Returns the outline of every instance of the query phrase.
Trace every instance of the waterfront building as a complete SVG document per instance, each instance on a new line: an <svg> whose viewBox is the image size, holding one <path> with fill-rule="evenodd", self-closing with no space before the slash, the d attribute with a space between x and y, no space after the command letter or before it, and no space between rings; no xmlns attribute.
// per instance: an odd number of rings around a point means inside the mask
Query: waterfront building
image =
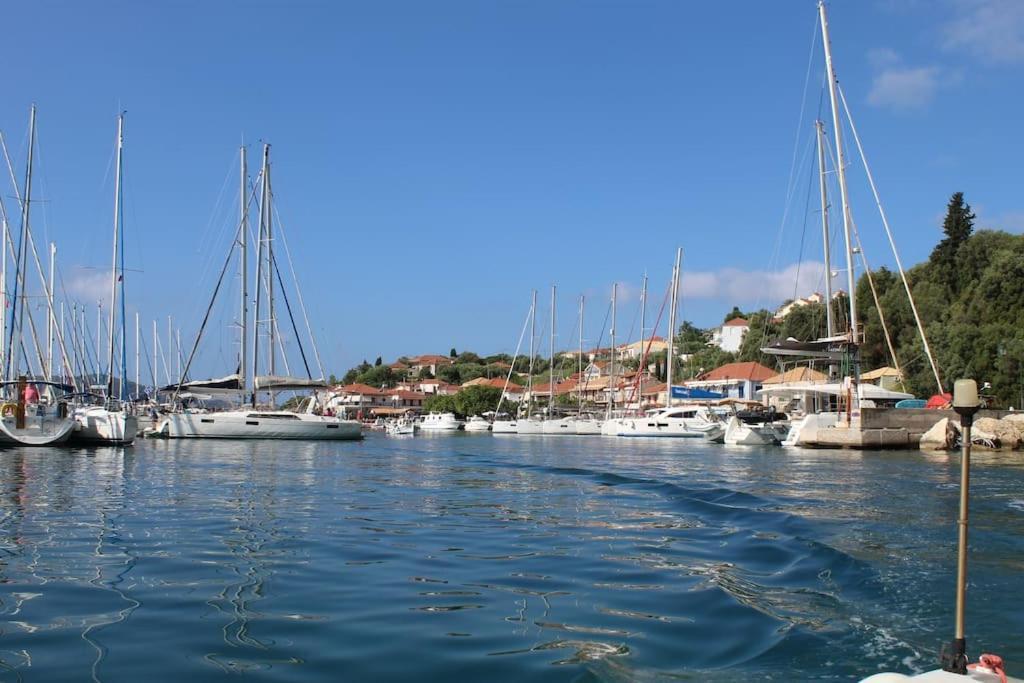
<svg viewBox="0 0 1024 683"><path fill-rule="evenodd" d="M729 363L697 376L695 379L683 382L684 386L720 393L729 398L753 399L757 391L761 389L763 382L777 374L774 370L756 362L754 361Z"/></svg>

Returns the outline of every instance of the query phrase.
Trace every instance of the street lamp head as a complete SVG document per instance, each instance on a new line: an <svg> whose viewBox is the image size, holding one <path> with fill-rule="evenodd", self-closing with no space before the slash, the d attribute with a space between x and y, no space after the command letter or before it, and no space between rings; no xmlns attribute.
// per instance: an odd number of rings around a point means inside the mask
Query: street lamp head
<svg viewBox="0 0 1024 683"><path fill-rule="evenodd" d="M953 407L960 415L972 415L977 412L980 407L977 384L974 379L960 379L955 381L953 395Z"/></svg>

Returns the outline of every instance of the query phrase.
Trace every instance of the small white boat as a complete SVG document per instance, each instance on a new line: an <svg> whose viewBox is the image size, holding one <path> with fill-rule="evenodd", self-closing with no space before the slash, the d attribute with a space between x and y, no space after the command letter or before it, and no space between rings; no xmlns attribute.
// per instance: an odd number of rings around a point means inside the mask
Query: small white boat
<svg viewBox="0 0 1024 683"><path fill-rule="evenodd" d="M468 432L487 432L491 430L491 423L487 421L484 417L478 416L472 416L466 421L464 429Z"/></svg>
<svg viewBox="0 0 1024 683"><path fill-rule="evenodd" d="M464 424L462 421L457 419L453 413L432 413L424 416L419 424L420 429L424 431L457 431L463 428Z"/></svg>
<svg viewBox="0 0 1024 683"><path fill-rule="evenodd" d="M123 446L132 445L138 433L138 418L126 410L124 404L106 406L85 406L75 409L73 416L78 426L71 436L71 443L119 445Z"/></svg>
<svg viewBox="0 0 1024 683"><path fill-rule="evenodd" d="M773 445L778 443L775 432L773 427L767 424L747 424L734 415L727 420L724 432L723 443L731 445Z"/></svg>
<svg viewBox="0 0 1024 683"><path fill-rule="evenodd" d="M385 430L388 435L414 435L417 426L415 420L404 417L393 420L385 421Z"/></svg>

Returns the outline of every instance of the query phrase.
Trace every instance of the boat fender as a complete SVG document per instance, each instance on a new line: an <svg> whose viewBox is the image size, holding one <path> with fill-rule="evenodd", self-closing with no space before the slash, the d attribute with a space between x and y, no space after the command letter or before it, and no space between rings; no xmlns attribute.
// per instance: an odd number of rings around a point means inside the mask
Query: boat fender
<svg viewBox="0 0 1024 683"><path fill-rule="evenodd" d="M7 417L14 416L16 412L17 408L17 404L9 402L3 404L0 407L0 416Z"/></svg>
<svg viewBox="0 0 1024 683"><path fill-rule="evenodd" d="M979 659L978 663L968 665L968 670L997 675L1001 683L1007 683L1007 676L1004 669L1004 663L1000 656L992 654L982 654Z"/></svg>

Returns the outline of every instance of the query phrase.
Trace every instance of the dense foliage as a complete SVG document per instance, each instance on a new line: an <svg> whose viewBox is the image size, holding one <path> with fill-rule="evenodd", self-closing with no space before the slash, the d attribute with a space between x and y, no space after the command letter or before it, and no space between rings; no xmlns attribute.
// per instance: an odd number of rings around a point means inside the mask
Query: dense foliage
<svg viewBox="0 0 1024 683"><path fill-rule="evenodd" d="M483 413L496 410L502 394L501 390L494 387L477 385L464 388L453 395L433 395L424 400L424 411L429 412L451 412L461 416L483 415Z"/></svg>

